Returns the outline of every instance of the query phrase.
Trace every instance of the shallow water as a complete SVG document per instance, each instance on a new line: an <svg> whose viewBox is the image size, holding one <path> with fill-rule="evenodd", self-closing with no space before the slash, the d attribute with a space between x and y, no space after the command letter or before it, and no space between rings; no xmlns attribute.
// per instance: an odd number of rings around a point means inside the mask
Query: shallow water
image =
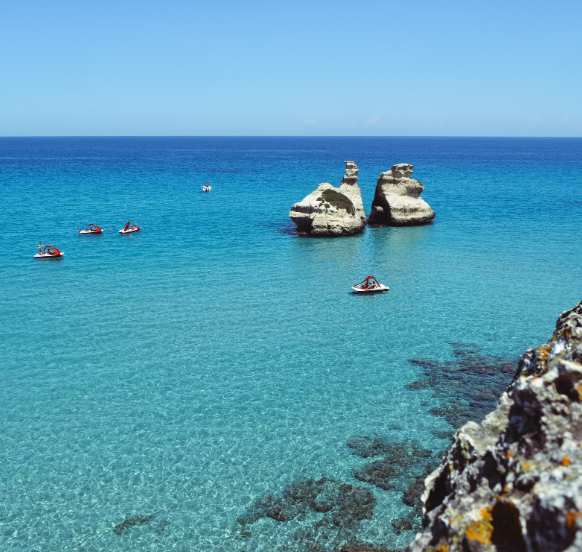
<svg viewBox="0 0 582 552"><path fill-rule="evenodd" d="M5 254L1 268L0 323L3 344L0 359L0 550L121 550L301 551L315 542L328 549L345 537L310 531L324 514L311 512L286 522L263 518L244 528L236 521L265 493L279 493L297 479L326 477L372 489L377 501L372 517L359 522L347 537L390 549L406 545L414 532L395 533L390 522L410 512L397 490L383 490L354 478L354 470L368 461L352 453L346 442L357 435L416 440L424 448L439 451L448 445L441 432L451 429L445 418L429 413L441 405L438 394L409 388L424 373L410 358L453 359L451 342L475 344L483 354L512 359L549 338L558 315L582 299L579 232L582 220L582 139L324 138L57 138L51 139L0 139L0 184L4 207L0 215L0 243ZM413 228L369 228L361 235L334 240L297 237L287 216L290 206L325 181L339 185L345 159L357 161L366 211L370 208L377 176L396 162L414 163L414 176L426 186L423 196L438 214L433 225ZM365 297L350 295L350 286L370 274L391 287L387 294ZM63 260L33 260L38 242L54 244L65 252ZM78 236L76 228L92 222L115 231L98 236ZM136 515L156 517L116 535L113 527ZM140 233L123 237L116 232L129 220L141 226ZM210 195L200 192L205 180L214 186Z"/></svg>

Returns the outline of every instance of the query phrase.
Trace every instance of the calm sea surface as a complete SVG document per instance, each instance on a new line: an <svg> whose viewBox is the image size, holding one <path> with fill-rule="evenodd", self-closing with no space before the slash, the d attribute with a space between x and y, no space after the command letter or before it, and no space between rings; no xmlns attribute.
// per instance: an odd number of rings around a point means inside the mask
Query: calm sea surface
<svg viewBox="0 0 582 552"><path fill-rule="evenodd" d="M358 435L414 440L427 449L443 450L448 421L428 411L440 405L437 397L405 387L420 376L411 358L452 359L452 342L475 345L483 354L512 358L549 338L558 315L582 299L582 139L323 138L56 138L52 139L0 139L0 244L3 254L0 275L0 549L30 551L302 551L315 544L330 549L338 542L312 530L325 514L312 510L284 523L266 516L243 527L237 520L265 493L279 493L296 480L325 477L368 488L377 499L372 518L359 522L347 537L385 548L401 548L415 535L412 531L395 532L390 522L410 511L399 493L355 480L353 471L368 461L352 454L346 443ZM323 181L338 185L344 173L344 159L357 162L365 208L369 214L377 176L396 162L415 164L414 176L426 186L423 196L438 215L432 225L413 228L369 228L361 235L333 240L298 237L288 216L289 209ZM361 297L350 294L350 287L371 273L391 288L381 296ZM53 244L66 253L61 261L35 261L38 242ZM77 229L91 223L114 230L99 236L78 236ZM146 523L125 526L120 536L113 528L133 516L154 517ZM129 220L142 227L140 233L123 237L116 232ZM214 186L210 195L200 192L204 181Z"/></svg>

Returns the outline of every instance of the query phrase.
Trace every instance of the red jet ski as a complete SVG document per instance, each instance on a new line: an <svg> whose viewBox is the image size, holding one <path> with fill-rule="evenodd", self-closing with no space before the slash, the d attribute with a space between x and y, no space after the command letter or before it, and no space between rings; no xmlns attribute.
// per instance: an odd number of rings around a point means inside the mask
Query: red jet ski
<svg viewBox="0 0 582 552"><path fill-rule="evenodd" d="M130 222L127 222L126 226L121 230L118 232L121 234L127 234L136 232L140 230L140 227L139 227L135 225Z"/></svg>
<svg viewBox="0 0 582 552"><path fill-rule="evenodd" d="M33 256L36 258L43 258L41 259L50 258L60 258L65 254L57 248L50 245L45 245L43 249L41 244L39 244L39 253Z"/></svg>
<svg viewBox="0 0 582 552"><path fill-rule="evenodd" d="M367 278L358 284L351 287L357 293L374 293L381 292L389 290L389 287L379 283L374 276L368 276Z"/></svg>
<svg viewBox="0 0 582 552"><path fill-rule="evenodd" d="M104 231L98 226L94 224L89 224L86 230L81 230L79 227L79 234L100 234Z"/></svg>

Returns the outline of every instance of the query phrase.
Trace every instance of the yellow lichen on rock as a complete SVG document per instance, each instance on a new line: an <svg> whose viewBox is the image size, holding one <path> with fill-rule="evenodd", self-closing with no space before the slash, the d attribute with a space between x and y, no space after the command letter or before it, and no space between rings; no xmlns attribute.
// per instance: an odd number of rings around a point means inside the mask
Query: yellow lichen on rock
<svg viewBox="0 0 582 552"><path fill-rule="evenodd" d="M551 352L553 345L546 345L548 346L543 346L538 349L538 358L543 362L545 362Z"/></svg>
<svg viewBox="0 0 582 552"><path fill-rule="evenodd" d="M566 515L566 526L569 532L575 532L577 528L577 519L581 517L582 517L582 513L576 510L571 512Z"/></svg>
<svg viewBox="0 0 582 552"><path fill-rule="evenodd" d="M424 527L405 552L436 552L438 546L446 543L452 552L490 552L502 550L517 552L560 550L582 550L582 360L582 301L573 308L559 315L553 338L541 347L529 349L520 358L518 370L506 393L502 396L496 409L480 425L470 421L458 431L440 466L426 479Z"/></svg>
<svg viewBox="0 0 582 552"><path fill-rule="evenodd" d="M481 519L474 521L468 525L465 534L467 538L484 544L491 544L491 537L493 530L491 510L489 509L482 509L480 513Z"/></svg>

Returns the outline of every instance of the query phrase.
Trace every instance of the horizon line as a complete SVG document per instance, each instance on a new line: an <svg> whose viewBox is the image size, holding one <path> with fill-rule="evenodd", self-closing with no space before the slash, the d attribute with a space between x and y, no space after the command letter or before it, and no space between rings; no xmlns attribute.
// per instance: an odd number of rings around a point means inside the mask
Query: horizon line
<svg viewBox="0 0 582 552"><path fill-rule="evenodd" d="M517 138L524 139L582 139L582 136L529 136L517 135L513 136L485 135L235 135L163 135L146 134L146 135L129 134L127 135L22 135L0 136L0 139L53 138L482 138L513 139Z"/></svg>

